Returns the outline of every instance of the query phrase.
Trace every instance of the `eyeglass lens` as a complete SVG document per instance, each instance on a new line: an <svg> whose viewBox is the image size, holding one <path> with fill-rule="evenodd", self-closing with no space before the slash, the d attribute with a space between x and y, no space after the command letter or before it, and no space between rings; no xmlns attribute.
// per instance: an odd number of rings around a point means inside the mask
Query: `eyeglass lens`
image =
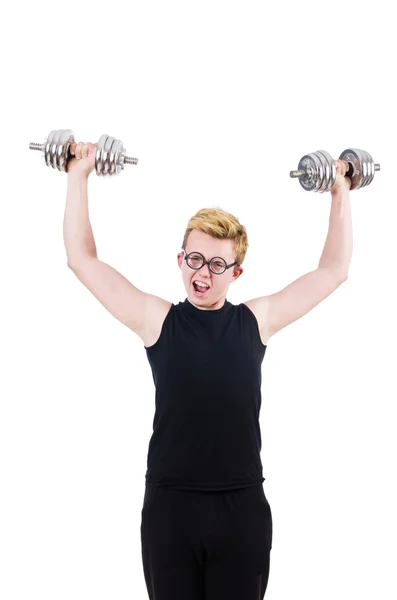
<svg viewBox="0 0 397 600"><path fill-rule="evenodd" d="M187 256L187 261L190 267L194 269L197 269L201 267L203 263L203 259L201 255L196 253L192 253ZM215 272L220 273L224 271L226 267L225 261L221 258L213 258L210 263L211 269Z"/></svg>

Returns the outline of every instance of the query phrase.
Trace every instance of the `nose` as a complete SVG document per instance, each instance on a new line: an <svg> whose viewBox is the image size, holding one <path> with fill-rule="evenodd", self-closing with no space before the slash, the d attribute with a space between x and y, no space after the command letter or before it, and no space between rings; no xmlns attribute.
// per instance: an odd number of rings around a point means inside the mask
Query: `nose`
<svg viewBox="0 0 397 600"><path fill-rule="evenodd" d="M197 270L202 274L203 272L203 270L205 270L204 273L206 275L211 276L211 272L209 268L209 264L203 264L201 268Z"/></svg>

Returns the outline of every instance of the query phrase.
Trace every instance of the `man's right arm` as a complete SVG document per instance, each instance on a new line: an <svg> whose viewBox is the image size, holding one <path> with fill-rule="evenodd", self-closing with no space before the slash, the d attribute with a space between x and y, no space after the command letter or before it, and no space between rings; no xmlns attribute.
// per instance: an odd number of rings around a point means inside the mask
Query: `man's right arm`
<svg viewBox="0 0 397 600"><path fill-rule="evenodd" d="M63 228L64 240L68 265L83 284L113 316L144 339L156 321L156 315L162 312L169 303L156 296L141 291L130 282L114 268L98 259L96 248L88 211L88 176L77 173L68 175L67 197Z"/></svg>

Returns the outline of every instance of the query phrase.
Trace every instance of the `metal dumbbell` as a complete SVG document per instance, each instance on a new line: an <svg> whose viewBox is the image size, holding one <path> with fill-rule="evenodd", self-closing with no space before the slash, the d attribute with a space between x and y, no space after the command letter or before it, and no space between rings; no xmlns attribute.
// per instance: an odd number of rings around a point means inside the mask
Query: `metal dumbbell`
<svg viewBox="0 0 397 600"><path fill-rule="evenodd" d="M321 150L302 157L298 166L298 170L290 172L290 177L299 178L300 183L303 188L308 191L323 192L330 191L335 183L336 177L336 169L334 160L327 151ZM372 182L376 171L380 171L380 164L375 164L371 156L368 152L357 149L347 149L342 152L339 159L349 163L349 169L345 175L351 179L351 190L359 189L368 185Z"/></svg>
<svg viewBox="0 0 397 600"><path fill-rule="evenodd" d="M97 149L95 163L96 174L99 176L107 176L118 175L124 168L124 164L137 164L139 159L126 156L126 152L121 141L105 134L100 137L99 141L96 145ZM29 149L41 151L47 165L60 171L67 172L67 165L71 155L69 151L71 144L75 143L74 134L70 129L64 130L53 130L45 140L43 144L34 143L30 143Z"/></svg>

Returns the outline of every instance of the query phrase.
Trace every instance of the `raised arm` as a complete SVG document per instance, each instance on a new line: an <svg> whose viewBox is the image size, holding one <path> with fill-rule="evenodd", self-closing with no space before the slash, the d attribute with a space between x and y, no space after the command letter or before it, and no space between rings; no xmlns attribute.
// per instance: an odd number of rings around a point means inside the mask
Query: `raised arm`
<svg viewBox="0 0 397 600"><path fill-rule="evenodd" d="M70 160L68 166L67 196L63 228L64 241L67 257L67 263L77 277L112 315L142 338L144 342L154 337L159 325L171 306L171 303L153 295L144 292L136 287L114 268L98 259L96 246L89 217L88 204L88 178L95 165L95 146L91 144L72 144L72 153L76 152L76 158Z"/></svg>
<svg viewBox="0 0 397 600"><path fill-rule="evenodd" d="M328 232L323 251L317 269L303 275L278 292L268 296L264 296L244 302L256 316L263 341L267 340L273 335L288 325L304 316L332 293L347 279L349 266L351 260L353 243L351 214L349 193L351 182L344 176L349 165L339 159L336 163L337 169L337 177L336 182L331 191L332 199Z"/></svg>

